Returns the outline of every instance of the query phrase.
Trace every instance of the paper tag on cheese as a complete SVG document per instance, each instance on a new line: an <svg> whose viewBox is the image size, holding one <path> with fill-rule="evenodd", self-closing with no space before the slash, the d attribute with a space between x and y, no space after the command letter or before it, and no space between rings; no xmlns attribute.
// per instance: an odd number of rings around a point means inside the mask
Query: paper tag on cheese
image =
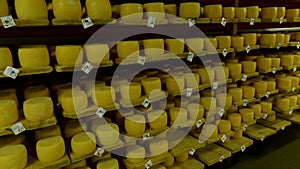
<svg viewBox="0 0 300 169"><path fill-rule="evenodd" d="M150 27L154 28L156 23L156 18L151 16L149 16L147 24L148 27Z"/></svg>
<svg viewBox="0 0 300 169"><path fill-rule="evenodd" d="M262 136L260 140L263 141L265 140L265 136L263 136L263 138Z"/></svg>
<svg viewBox="0 0 300 169"><path fill-rule="evenodd" d="M254 25L255 21L254 17L253 19L252 17L250 20L250 25Z"/></svg>
<svg viewBox="0 0 300 169"><path fill-rule="evenodd" d="M270 95L270 92L266 92L266 95L265 95L268 99Z"/></svg>
<svg viewBox="0 0 300 169"><path fill-rule="evenodd" d="M193 88L187 88L186 98L187 97L191 97L193 90Z"/></svg>
<svg viewBox="0 0 300 169"><path fill-rule="evenodd" d="M272 70L272 73L275 74L277 70L278 69L274 67Z"/></svg>
<svg viewBox="0 0 300 169"><path fill-rule="evenodd" d="M224 143L226 141L227 137L228 136L224 135L221 137L221 141Z"/></svg>
<svg viewBox="0 0 300 169"><path fill-rule="evenodd" d="M195 25L195 19L194 18L190 18L189 17L188 22L189 27L191 27Z"/></svg>
<svg viewBox="0 0 300 169"><path fill-rule="evenodd" d="M25 127L23 126L22 122L19 122L17 123L12 126L11 127L11 128L15 135L17 135L25 131Z"/></svg>
<svg viewBox="0 0 300 169"><path fill-rule="evenodd" d="M224 115L225 111L222 107L219 111L220 118L221 117Z"/></svg>
<svg viewBox="0 0 300 169"><path fill-rule="evenodd" d="M87 74L89 74L90 71L94 68L93 65L88 62L87 62L82 66L81 70Z"/></svg>
<svg viewBox="0 0 300 169"><path fill-rule="evenodd" d="M191 148L189 152L190 155L193 156L196 150L192 148Z"/></svg>
<svg viewBox="0 0 300 169"><path fill-rule="evenodd" d="M103 108L101 107L97 109L96 113L101 119L103 117L106 112L107 111Z"/></svg>
<svg viewBox="0 0 300 169"><path fill-rule="evenodd" d="M282 18L281 16L279 23L282 24L284 20L283 16Z"/></svg>
<svg viewBox="0 0 300 169"><path fill-rule="evenodd" d="M139 56L137 62L139 64L144 65L146 61L146 57L144 56Z"/></svg>
<svg viewBox="0 0 300 169"><path fill-rule="evenodd" d="M218 82L214 82L212 88L213 89L217 89L218 87Z"/></svg>
<svg viewBox="0 0 300 169"><path fill-rule="evenodd" d="M223 16L221 20L221 25L225 27L226 25L226 20Z"/></svg>
<svg viewBox="0 0 300 169"><path fill-rule="evenodd" d="M93 23L90 17L88 17L81 20L81 21L84 28L85 29L89 28L89 27L93 26Z"/></svg>
<svg viewBox="0 0 300 169"><path fill-rule="evenodd" d="M264 120L266 120L268 116L267 114L264 114L263 117Z"/></svg>
<svg viewBox="0 0 300 169"><path fill-rule="evenodd" d="M196 127L199 128L201 127L203 123L202 120L200 120L196 122Z"/></svg>
<svg viewBox="0 0 300 169"><path fill-rule="evenodd" d="M188 61L191 62L192 62L194 57L194 53L193 52L189 52L187 58Z"/></svg>
<svg viewBox="0 0 300 169"><path fill-rule="evenodd" d="M298 42L296 47L297 47L298 50L300 47L300 42Z"/></svg>
<svg viewBox="0 0 300 169"><path fill-rule="evenodd" d="M251 49L250 45L249 44L246 48L246 52L249 53Z"/></svg>
<svg viewBox="0 0 300 169"><path fill-rule="evenodd" d="M243 106L247 106L249 102L247 99L243 99Z"/></svg>
<svg viewBox="0 0 300 169"><path fill-rule="evenodd" d="M219 158L219 162L223 162L223 161L225 158L226 157L222 156Z"/></svg>
<svg viewBox="0 0 300 169"><path fill-rule="evenodd" d="M3 26L5 27L3 28L7 28L14 27L16 25L12 16L13 15L8 15L10 16L5 16L1 17L1 21Z"/></svg>
<svg viewBox="0 0 300 169"><path fill-rule="evenodd" d="M245 124L242 129L244 131L246 131L248 127L248 126L249 125Z"/></svg>
<svg viewBox="0 0 300 169"><path fill-rule="evenodd" d="M150 139L151 137L150 133L146 133L144 134L143 135L143 139L144 141Z"/></svg>
<svg viewBox="0 0 300 169"><path fill-rule="evenodd" d="M283 44L279 43L277 45L277 49L280 49L282 45Z"/></svg>
<svg viewBox="0 0 300 169"><path fill-rule="evenodd" d="M94 154L94 156L101 157L102 157L103 153L104 155L105 150L99 147L100 148L97 148Z"/></svg>
<svg viewBox="0 0 300 169"><path fill-rule="evenodd" d="M292 87L292 92L295 92L296 88L294 87Z"/></svg>
<svg viewBox="0 0 300 169"><path fill-rule="evenodd" d="M150 100L148 98L144 98L146 99L142 102L142 104L146 109L150 104Z"/></svg>
<svg viewBox="0 0 300 169"><path fill-rule="evenodd" d="M244 144L241 148L241 150L243 153L246 149L246 146Z"/></svg>
<svg viewBox="0 0 300 169"><path fill-rule="evenodd" d="M285 130L285 126L284 127L283 125L282 130Z"/></svg>
<svg viewBox="0 0 300 169"><path fill-rule="evenodd" d="M223 56L226 57L228 53L227 49L225 47L222 52Z"/></svg>
<svg viewBox="0 0 300 169"><path fill-rule="evenodd" d="M3 73L5 75L8 77L15 79L16 79L17 76L19 72L19 70L10 66L7 66Z"/></svg>
<svg viewBox="0 0 300 169"><path fill-rule="evenodd" d="M294 67L293 70L293 72L296 72L297 71L297 67Z"/></svg>
<svg viewBox="0 0 300 169"><path fill-rule="evenodd" d="M294 109L290 108L289 113L290 115L293 114L293 110Z"/></svg>
<svg viewBox="0 0 300 169"><path fill-rule="evenodd" d="M247 75L244 74L241 79L241 81L246 81L247 79Z"/></svg>
<svg viewBox="0 0 300 169"><path fill-rule="evenodd" d="M150 160L146 162L144 166L145 166L145 169L150 169L153 165L152 161Z"/></svg>

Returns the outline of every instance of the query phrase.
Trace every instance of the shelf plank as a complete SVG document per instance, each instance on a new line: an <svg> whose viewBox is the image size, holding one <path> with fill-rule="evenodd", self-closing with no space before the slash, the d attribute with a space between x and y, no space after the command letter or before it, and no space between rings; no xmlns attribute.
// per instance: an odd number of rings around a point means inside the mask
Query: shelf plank
<svg viewBox="0 0 300 169"><path fill-rule="evenodd" d="M40 74L44 74L51 73L53 70L54 69L50 66L46 66L44 67L28 68L17 68L19 71L18 76L36 75ZM7 76L3 74L4 70L0 70L0 78L2 78L7 77Z"/></svg>
<svg viewBox="0 0 300 169"><path fill-rule="evenodd" d="M289 121L283 120L278 118L274 121L258 120L258 123L269 128L276 130L276 131L283 130L287 127L291 125L291 122Z"/></svg>
<svg viewBox="0 0 300 169"><path fill-rule="evenodd" d="M192 148L196 150L205 146L206 145L205 143L201 143L195 138L189 135L187 135L182 141L175 146L169 151L172 155L176 157L177 156L181 155L183 153L190 151Z"/></svg>
<svg viewBox="0 0 300 169"><path fill-rule="evenodd" d="M82 66L84 65L80 65L73 67L75 66L67 66L55 65L55 68L56 72L67 72L82 71ZM101 65L93 65L94 68L93 69L101 68L104 67L108 67L113 66L113 61L111 60L107 60L109 61L103 61L99 64Z"/></svg>
<svg viewBox="0 0 300 169"><path fill-rule="evenodd" d="M261 140L262 141L266 138L270 136L275 134L276 132L276 130L271 129L267 127L257 124L249 126L248 126L247 130L245 132L246 135L257 140Z"/></svg>
<svg viewBox="0 0 300 169"><path fill-rule="evenodd" d="M242 147L246 147L245 148L252 146L250 145L253 145L253 140L250 139L245 137L241 137L243 138L236 139L232 139L229 141L224 143L220 143L218 144L225 148L229 150L230 151L232 152L230 153L236 153L240 151L242 151Z"/></svg>

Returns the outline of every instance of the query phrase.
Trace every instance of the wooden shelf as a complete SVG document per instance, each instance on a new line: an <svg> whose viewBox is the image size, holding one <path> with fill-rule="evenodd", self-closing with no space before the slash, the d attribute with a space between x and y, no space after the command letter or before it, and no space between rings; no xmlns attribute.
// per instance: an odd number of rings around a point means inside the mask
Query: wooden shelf
<svg viewBox="0 0 300 169"><path fill-rule="evenodd" d="M242 151L244 151L244 148L251 147L249 146L253 145L253 140L250 139L245 137L241 137L243 138L235 139L231 139L230 141L223 143L219 143L219 145L220 145L226 149L230 151L232 152L230 153L236 153Z"/></svg>

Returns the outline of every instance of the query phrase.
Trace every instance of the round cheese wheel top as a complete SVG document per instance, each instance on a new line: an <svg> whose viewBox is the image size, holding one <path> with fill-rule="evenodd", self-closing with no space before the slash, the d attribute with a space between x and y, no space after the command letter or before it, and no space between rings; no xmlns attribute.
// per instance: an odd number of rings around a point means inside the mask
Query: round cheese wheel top
<svg viewBox="0 0 300 169"><path fill-rule="evenodd" d="M227 120L220 120L218 124L218 129L219 133L223 133L223 134L227 133L231 131L231 122Z"/></svg>
<svg viewBox="0 0 300 169"><path fill-rule="evenodd" d="M241 124L242 119L240 114L236 113L233 113L228 115L228 120L232 123L230 124L234 127L239 127Z"/></svg>
<svg viewBox="0 0 300 169"><path fill-rule="evenodd" d="M0 100L0 126L7 126L5 125L11 124L17 121L19 117L19 115L16 102L13 100Z"/></svg>
<svg viewBox="0 0 300 169"><path fill-rule="evenodd" d="M18 55L20 63L22 68L26 68L39 67L49 66L50 62L50 59L47 47L43 45L39 45L41 46L28 46L22 47L18 49Z"/></svg>
<svg viewBox="0 0 300 169"><path fill-rule="evenodd" d="M143 6L141 4L137 3L123 3L125 4L121 4L120 10L120 14L122 18L122 19L129 20L141 20L143 16Z"/></svg>
<svg viewBox="0 0 300 169"><path fill-rule="evenodd" d="M56 52L55 50L56 59L58 64L64 66L73 66L81 64L83 60L83 54L82 49L80 45L62 45L60 46L56 46Z"/></svg>
<svg viewBox="0 0 300 169"><path fill-rule="evenodd" d="M61 158L65 153L65 146L63 138L60 136L52 136L54 137L50 137L42 139L39 140L36 145L36 150L38 158L40 161L46 163L53 162Z"/></svg>
<svg viewBox="0 0 300 169"><path fill-rule="evenodd" d="M140 48L139 43L138 41L121 41L117 43L117 53L120 58L128 58L126 57L137 58L139 56L139 52Z"/></svg>
<svg viewBox="0 0 300 169"><path fill-rule="evenodd" d="M177 8L176 4L165 4L164 6L165 8L166 18L170 19L171 18L175 18L177 15Z"/></svg>
<svg viewBox="0 0 300 169"><path fill-rule="evenodd" d="M4 16L8 16L9 14L9 9L8 5L7 0L1 0L0 3L0 17Z"/></svg>
<svg viewBox="0 0 300 169"><path fill-rule="evenodd" d="M118 160L113 158L109 158L105 159L101 159L97 164L97 169L119 169L119 167Z"/></svg>
<svg viewBox="0 0 300 169"><path fill-rule="evenodd" d="M34 20L41 19L48 19L48 12L46 2L43 0L15 0L15 5L16 13L19 19L36 19Z"/></svg>
<svg viewBox="0 0 300 169"><path fill-rule="evenodd" d="M286 18L291 18L300 16L299 15L299 9L287 9L286 12Z"/></svg>
<svg viewBox="0 0 300 169"><path fill-rule="evenodd" d="M218 4L214 5L208 5L204 6L204 13L206 17L213 19L218 19L222 17L222 6L221 4Z"/></svg>
<svg viewBox="0 0 300 169"><path fill-rule="evenodd" d="M105 61L109 60L110 55L109 51L109 47L108 44L103 44L97 43L99 44L87 44L84 46L88 62L92 64L99 64L102 62L100 61Z"/></svg>
<svg viewBox="0 0 300 169"><path fill-rule="evenodd" d="M179 12L179 16L183 18L199 18L200 16L200 3L198 2L183 2L185 3L180 3Z"/></svg>
<svg viewBox="0 0 300 169"><path fill-rule="evenodd" d="M49 97L37 97L29 99L23 102L23 110L25 118L30 121L41 121L49 118L53 116L54 110L52 99Z"/></svg>
<svg viewBox="0 0 300 169"><path fill-rule="evenodd" d="M284 18L286 13L286 8L284 7L277 7L277 18Z"/></svg>
<svg viewBox="0 0 300 169"><path fill-rule="evenodd" d="M85 3L88 16L92 19L96 19L107 20L111 19L112 15L112 7L109 0L104 0L100 1L96 0L87 0L86 3Z"/></svg>
<svg viewBox="0 0 300 169"><path fill-rule="evenodd" d="M276 34L261 34L260 39L260 44L263 45L275 45L276 41Z"/></svg>
<svg viewBox="0 0 300 169"><path fill-rule="evenodd" d="M261 9L261 16L263 19L268 18L277 18L278 11L277 7L265 7Z"/></svg>
<svg viewBox="0 0 300 169"><path fill-rule="evenodd" d="M130 100L134 100L138 99L141 95L141 84L137 82L129 82L131 83L127 83L121 84L120 90L121 92L121 96L123 99Z"/></svg>
<svg viewBox="0 0 300 169"><path fill-rule="evenodd" d="M82 14L82 12L80 0L67 0L69 1L61 0L54 0L52 1L53 7L53 11L55 18L60 19L80 19Z"/></svg>
<svg viewBox="0 0 300 169"><path fill-rule="evenodd" d="M73 136L71 140L71 145L72 151L76 154L84 156L85 155L92 153L94 153L96 148L96 139L93 133L85 132L81 133L80 133Z"/></svg>
<svg viewBox="0 0 300 169"><path fill-rule="evenodd" d="M150 94L152 92L156 92L161 91L161 79L158 77L148 77L150 78L146 78L141 80L141 85L142 83L143 89L145 94Z"/></svg>
<svg viewBox="0 0 300 169"><path fill-rule="evenodd" d="M135 145L127 147L127 149L126 160L131 163L138 163L144 161L144 160L146 153L144 147L138 145Z"/></svg>
<svg viewBox="0 0 300 169"><path fill-rule="evenodd" d="M246 6L247 12L247 18L250 18L257 19L259 15L259 7L257 6L248 6L247 8Z"/></svg>
<svg viewBox="0 0 300 169"><path fill-rule="evenodd" d="M29 87L24 90L24 93L25 99L28 99L36 97L50 97L50 93L49 90L46 86L42 85L38 86L35 86Z"/></svg>
<svg viewBox="0 0 300 169"><path fill-rule="evenodd" d="M159 19L164 19L165 17L165 10L164 3L160 2L154 2L152 3L147 3L143 5L145 12L146 10L146 15L147 17L151 16L156 18Z"/></svg>
<svg viewBox="0 0 300 169"><path fill-rule="evenodd" d="M235 16L235 8L233 7L223 7L223 17L227 19L233 19Z"/></svg>
<svg viewBox="0 0 300 169"><path fill-rule="evenodd" d="M247 9L244 7L235 7L235 14L236 18L242 18L240 19L246 18L247 14Z"/></svg>
<svg viewBox="0 0 300 169"><path fill-rule="evenodd" d="M162 39L145 39L144 41L143 39L144 52L146 56L159 56L164 54L164 40Z"/></svg>
<svg viewBox="0 0 300 169"><path fill-rule="evenodd" d="M28 159L27 152L27 150L25 146L21 144L17 144L15 145L10 145L0 148L0 159L1 167L7 169L22 169L26 167Z"/></svg>
<svg viewBox="0 0 300 169"><path fill-rule="evenodd" d="M189 156L189 152L185 152L185 153L180 154L182 155L176 156L175 157L175 161L182 163L183 162L187 161Z"/></svg>

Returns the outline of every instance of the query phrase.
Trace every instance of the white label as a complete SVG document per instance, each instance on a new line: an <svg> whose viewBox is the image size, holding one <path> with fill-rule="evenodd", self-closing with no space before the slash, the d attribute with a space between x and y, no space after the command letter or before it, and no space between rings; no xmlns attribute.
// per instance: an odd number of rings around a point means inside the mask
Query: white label
<svg viewBox="0 0 300 169"><path fill-rule="evenodd" d="M225 27L226 25L226 19L223 17L222 16L221 25Z"/></svg>
<svg viewBox="0 0 300 169"><path fill-rule="evenodd" d="M248 126L246 123L245 125L244 125L242 130L245 131L247 130Z"/></svg>
<svg viewBox="0 0 300 169"><path fill-rule="evenodd" d="M96 112L96 113L100 118L104 118L103 117L106 112L106 110L104 108L100 107Z"/></svg>
<svg viewBox="0 0 300 169"><path fill-rule="evenodd" d="M280 49L282 45L280 44L282 43L278 43L277 45L277 49Z"/></svg>
<svg viewBox="0 0 300 169"><path fill-rule="evenodd" d="M260 140L263 141L265 140L265 136L263 136L263 138L262 136Z"/></svg>
<svg viewBox="0 0 300 169"><path fill-rule="evenodd" d="M192 62L194 57L194 53L193 52L189 52L187 58L188 61L191 62Z"/></svg>
<svg viewBox="0 0 300 169"><path fill-rule="evenodd" d="M225 158L226 157L222 156L219 158L219 162L223 162L223 161Z"/></svg>
<svg viewBox="0 0 300 169"><path fill-rule="evenodd" d="M187 97L191 97L193 90L193 88L187 88L186 98Z"/></svg>
<svg viewBox="0 0 300 169"><path fill-rule="evenodd" d="M243 153L246 149L246 146L244 144L241 148L241 150Z"/></svg>
<svg viewBox="0 0 300 169"><path fill-rule="evenodd" d="M19 70L10 66L7 66L4 72L2 73L8 77L15 79L16 79L17 76L19 72Z"/></svg>
<svg viewBox="0 0 300 169"><path fill-rule="evenodd" d="M192 157L196 151L195 149L191 148L189 152L189 153Z"/></svg>
<svg viewBox="0 0 300 169"><path fill-rule="evenodd" d="M296 88L294 87L292 87L292 92L295 92Z"/></svg>
<svg viewBox="0 0 300 169"><path fill-rule="evenodd" d="M13 27L16 25L12 16L10 14L9 16L5 16L1 17L2 25L3 23L4 28L8 28Z"/></svg>
<svg viewBox="0 0 300 169"><path fill-rule="evenodd" d="M214 82L212 88L213 89L217 89L218 87L218 82Z"/></svg>
<svg viewBox="0 0 300 169"><path fill-rule="evenodd" d="M94 68L93 65L88 62L87 62L83 65L81 70L85 72L86 74L90 74L88 73Z"/></svg>
<svg viewBox="0 0 300 169"><path fill-rule="evenodd" d="M102 156L104 153L104 149L103 149L99 147L100 148L97 148L94 154L94 156L101 157L102 157Z"/></svg>
<svg viewBox="0 0 300 169"><path fill-rule="evenodd" d="M190 18L189 17L188 22L189 27L191 27L195 25L195 19L194 18Z"/></svg>
<svg viewBox="0 0 300 169"><path fill-rule="evenodd" d="M251 49L250 45L249 44L246 48L246 52L249 53Z"/></svg>
<svg viewBox="0 0 300 169"><path fill-rule="evenodd" d="M263 117L264 120L266 120L268 116L267 114L264 114Z"/></svg>
<svg viewBox="0 0 300 169"><path fill-rule="evenodd" d="M291 108L289 111L290 116L293 112L293 109Z"/></svg>
<svg viewBox="0 0 300 169"><path fill-rule="evenodd" d="M93 23L90 17L88 17L81 20L81 21L84 28L85 29L89 28L89 27L93 26Z"/></svg>
<svg viewBox="0 0 300 169"><path fill-rule="evenodd" d="M142 104L146 109L150 104L150 100L148 98L144 98L146 99L142 102Z"/></svg>
<svg viewBox="0 0 300 169"><path fill-rule="evenodd" d="M19 122L17 123L12 126L11 127L11 128L15 135L17 135L25 131L25 127L23 126L22 122Z"/></svg>
<svg viewBox="0 0 300 169"><path fill-rule="evenodd" d="M285 126L284 127L283 125L282 130L285 130Z"/></svg>
<svg viewBox="0 0 300 169"><path fill-rule="evenodd" d="M143 140L147 140L151 138L150 133L147 133L143 134Z"/></svg>
<svg viewBox="0 0 300 169"><path fill-rule="evenodd" d="M272 73L275 74L277 70L278 69L274 67L272 70Z"/></svg>
<svg viewBox="0 0 300 169"><path fill-rule="evenodd" d="M241 81L246 81L247 79L247 75L243 75Z"/></svg>
<svg viewBox="0 0 300 169"><path fill-rule="evenodd" d="M222 142L224 143L226 141L227 137L226 135L223 135L221 139Z"/></svg>
<svg viewBox="0 0 300 169"><path fill-rule="evenodd" d="M247 99L243 99L243 106L247 106L249 102Z"/></svg>
<svg viewBox="0 0 300 169"><path fill-rule="evenodd" d="M299 49L300 47L300 42L298 42L297 45L297 49Z"/></svg>
<svg viewBox="0 0 300 169"><path fill-rule="evenodd" d="M250 20L250 25L254 25L255 21L254 17L253 19L252 17Z"/></svg>
<svg viewBox="0 0 300 169"><path fill-rule="evenodd" d="M201 127L203 123L202 120L200 120L196 122L196 127L199 128Z"/></svg>
<svg viewBox="0 0 300 169"><path fill-rule="evenodd" d="M155 27L156 19L155 17L149 16L147 24L148 27L150 27L154 28Z"/></svg>
<svg viewBox="0 0 300 169"><path fill-rule="evenodd" d="M145 165L145 169L150 169L151 167L152 165L153 167L153 164L151 160L150 160L146 163L145 163L144 167Z"/></svg>
<svg viewBox="0 0 300 169"><path fill-rule="evenodd" d="M139 56L137 62L139 64L144 65L146 61L146 57L142 56Z"/></svg>
<svg viewBox="0 0 300 169"><path fill-rule="evenodd" d="M282 18L281 16L279 23L282 24L284 20L283 16Z"/></svg>
<svg viewBox="0 0 300 169"><path fill-rule="evenodd" d="M222 117L224 115L225 111L222 107L219 111L219 115Z"/></svg>
<svg viewBox="0 0 300 169"><path fill-rule="evenodd" d="M297 71L297 67L294 67L293 70L293 72L296 72Z"/></svg>
<svg viewBox="0 0 300 169"><path fill-rule="evenodd" d="M222 53L225 58L228 53L227 49L225 47L222 52Z"/></svg>
<svg viewBox="0 0 300 169"><path fill-rule="evenodd" d="M266 95L265 95L268 99L270 95L270 92L266 92Z"/></svg>

